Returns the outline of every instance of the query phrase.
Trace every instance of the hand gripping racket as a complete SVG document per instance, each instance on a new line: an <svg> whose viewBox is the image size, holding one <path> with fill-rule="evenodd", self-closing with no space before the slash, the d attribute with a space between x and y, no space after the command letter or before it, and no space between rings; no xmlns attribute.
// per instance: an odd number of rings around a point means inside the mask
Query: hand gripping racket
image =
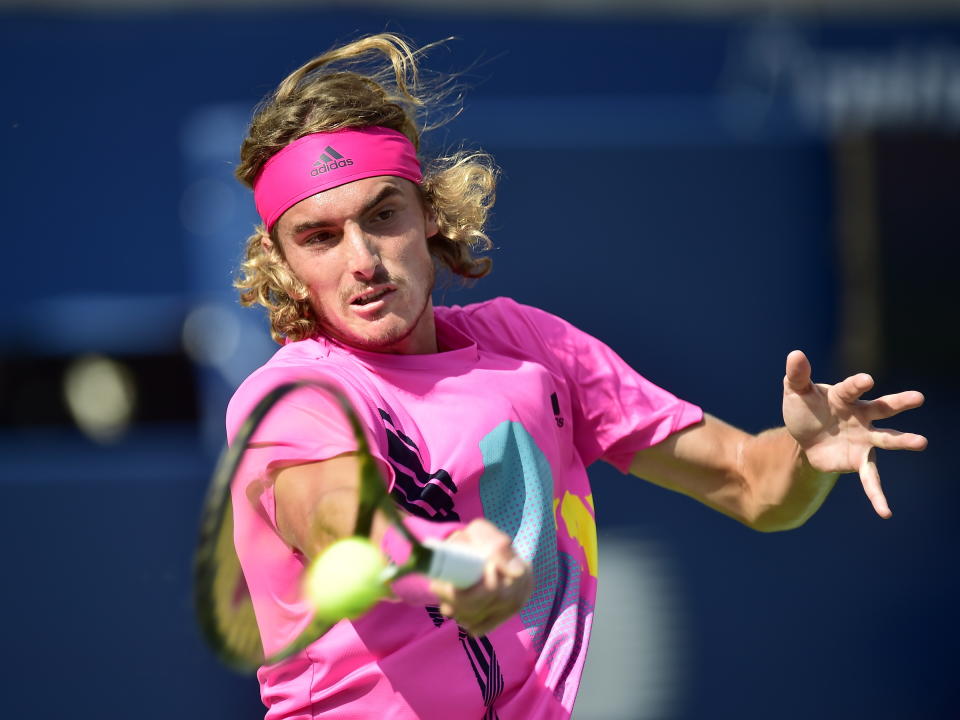
<svg viewBox="0 0 960 720"><path fill-rule="evenodd" d="M411 545L410 555L402 565L388 564L379 578L385 584L409 574L418 573L449 582L459 588L469 587L481 578L485 559L474 551L457 544L432 541L420 542L407 529L385 487L369 449L364 431L350 402L340 391L327 384L314 381L282 383L263 396L244 421L232 444L223 451L213 474L202 509L199 534L194 561L194 601L197 618L204 637L223 663L240 672L252 672L262 665L278 662L298 652L316 640L334 624L328 619L315 618L297 638L277 654L265 657L250 597L234 547L231 485L248 444L259 425L275 405L290 392L312 386L329 393L345 414L356 440L360 479L358 512L354 530L355 537L369 537L375 512L379 509L384 516Z"/></svg>

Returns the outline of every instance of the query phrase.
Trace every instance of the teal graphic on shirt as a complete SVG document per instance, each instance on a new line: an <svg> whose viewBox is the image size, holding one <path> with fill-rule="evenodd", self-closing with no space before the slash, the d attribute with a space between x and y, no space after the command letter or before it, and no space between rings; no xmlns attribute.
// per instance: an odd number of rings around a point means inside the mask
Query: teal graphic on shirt
<svg viewBox="0 0 960 720"><path fill-rule="evenodd" d="M577 597L570 597L570 589L577 595L579 568L560 567L558 560L557 537L553 508L554 489L552 472L548 460L527 430L519 422L503 421L481 440L480 445L485 470L480 480L480 494L485 516L513 539L513 549L533 567L535 585L532 595L518 615L537 646L541 650L546 639L543 632L553 617L562 612L564 603L576 602ZM556 598L559 585L564 598ZM571 574L574 583L567 582Z"/></svg>

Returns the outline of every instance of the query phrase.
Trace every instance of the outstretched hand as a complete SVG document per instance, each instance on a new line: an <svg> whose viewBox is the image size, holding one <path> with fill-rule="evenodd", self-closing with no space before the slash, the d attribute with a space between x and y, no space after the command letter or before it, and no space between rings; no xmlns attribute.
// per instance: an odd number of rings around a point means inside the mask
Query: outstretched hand
<svg viewBox="0 0 960 720"><path fill-rule="evenodd" d="M887 519L892 515L881 487L875 456L876 447L887 450L924 450L928 440L921 435L874 427L873 422L921 406L925 398L918 391L906 391L870 400L860 398L875 385L872 377L865 373L853 375L834 385L814 384L811 379L811 365L803 352L794 349L787 357L783 401L783 415L786 428L799 445L812 467L822 472L858 472L866 495L879 515Z"/></svg>

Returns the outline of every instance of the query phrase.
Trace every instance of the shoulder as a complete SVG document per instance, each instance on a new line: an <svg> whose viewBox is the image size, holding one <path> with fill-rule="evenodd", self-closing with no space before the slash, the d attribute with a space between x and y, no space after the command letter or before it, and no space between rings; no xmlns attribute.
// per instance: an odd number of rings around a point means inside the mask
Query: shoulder
<svg viewBox="0 0 960 720"><path fill-rule="evenodd" d="M573 327L561 318L539 308L521 303L509 297L498 297L487 301L464 306L438 307L436 311L438 318L454 326L483 343L503 344L529 348L532 342L548 343Z"/></svg>
<svg viewBox="0 0 960 720"><path fill-rule="evenodd" d="M355 403L362 394L355 372L342 356L330 352L324 343L312 339L286 344L278 350L267 362L248 376L235 391L228 404L226 412L227 437L232 437L241 423L267 394L282 385L303 382L329 386L343 393Z"/></svg>
<svg viewBox="0 0 960 720"><path fill-rule="evenodd" d="M500 296L488 300L461 306L440 306L434 309L437 314L447 320L465 319L480 319L499 318L503 320L510 320L527 314L531 312L542 312L532 306L523 304L509 297Z"/></svg>

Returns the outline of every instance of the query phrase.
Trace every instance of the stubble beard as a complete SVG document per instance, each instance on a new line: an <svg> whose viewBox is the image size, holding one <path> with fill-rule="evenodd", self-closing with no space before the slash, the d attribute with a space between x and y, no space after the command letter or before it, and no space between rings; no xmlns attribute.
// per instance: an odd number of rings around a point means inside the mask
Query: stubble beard
<svg viewBox="0 0 960 720"><path fill-rule="evenodd" d="M431 311L430 302L435 283L436 271L431 264L431 273L418 312L408 326L400 326L375 337L369 337L353 332L348 328L338 328L330 322L327 315L319 304L311 303L319 332L349 347L368 352L389 352L386 348L393 347L410 337L419 327L426 312ZM370 284L390 283L396 286L398 293L410 286L405 280L386 275L373 278ZM349 306L348 298L363 288L355 289L345 295L340 301Z"/></svg>

